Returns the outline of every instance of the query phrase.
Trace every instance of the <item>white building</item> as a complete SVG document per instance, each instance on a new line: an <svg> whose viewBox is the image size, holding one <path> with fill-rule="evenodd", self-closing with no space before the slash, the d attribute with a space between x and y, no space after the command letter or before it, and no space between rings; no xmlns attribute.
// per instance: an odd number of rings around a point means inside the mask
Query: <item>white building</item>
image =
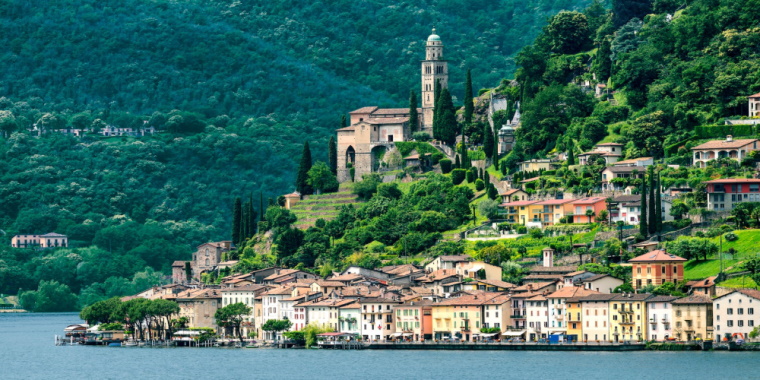
<svg viewBox="0 0 760 380"><path fill-rule="evenodd" d="M266 291L267 287L259 284L253 284L249 285L246 285L221 289L222 301L222 307L223 307L236 303L242 303L251 308L251 312L243 318L243 322L241 326L242 333L245 337L250 332L256 331L257 326L254 313L256 306L256 302L255 300L257 295Z"/></svg>
<svg viewBox="0 0 760 380"><path fill-rule="evenodd" d="M547 334L549 326L549 310L547 298L542 295L536 295L536 296L529 298L525 301L526 307L526 316L527 334L526 339L530 341L537 339L547 338Z"/></svg>
<svg viewBox="0 0 760 380"><path fill-rule="evenodd" d="M293 290L292 287L277 287L262 294L262 315L260 321L257 321L261 327L269 320L274 320L283 319L283 316L281 312L281 302L283 299L292 297ZM276 334L278 333L263 331L264 336L261 338L268 340L277 340L281 334Z"/></svg>
<svg viewBox="0 0 760 380"><path fill-rule="evenodd" d="M760 325L760 291L753 289L739 289L734 291L713 299L713 320L714 332L716 341L721 341L725 338L738 339L749 339L749 334L755 327ZM757 315L754 311L758 311Z"/></svg>
<svg viewBox="0 0 760 380"><path fill-rule="evenodd" d="M367 298L357 301L361 307L361 332L363 340L368 340L375 341L388 339L395 331L395 324L393 318L393 307L402 303L402 301L383 298Z"/></svg>
<svg viewBox="0 0 760 380"><path fill-rule="evenodd" d="M586 278L581 281L584 287L590 290L594 290L600 293L609 294L613 292L615 288L616 288L624 283L624 281L620 279L611 276L607 274L601 274Z"/></svg>
<svg viewBox="0 0 760 380"><path fill-rule="evenodd" d="M338 331L344 333L350 333L362 335L361 326L361 305L355 301L339 307L339 327Z"/></svg>
<svg viewBox="0 0 760 380"><path fill-rule="evenodd" d="M647 312L649 340L658 341L663 341L673 336L672 327L673 322L672 307L671 302L678 299L678 297L668 296L656 296L646 301L647 307Z"/></svg>

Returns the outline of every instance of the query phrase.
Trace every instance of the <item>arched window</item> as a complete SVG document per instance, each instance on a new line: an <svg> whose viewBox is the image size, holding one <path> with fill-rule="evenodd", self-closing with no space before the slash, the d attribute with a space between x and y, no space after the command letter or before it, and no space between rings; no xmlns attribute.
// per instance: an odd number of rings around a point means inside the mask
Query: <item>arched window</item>
<svg viewBox="0 0 760 380"><path fill-rule="evenodd" d="M207 247L205 250L205 256L209 256L209 250Z"/></svg>

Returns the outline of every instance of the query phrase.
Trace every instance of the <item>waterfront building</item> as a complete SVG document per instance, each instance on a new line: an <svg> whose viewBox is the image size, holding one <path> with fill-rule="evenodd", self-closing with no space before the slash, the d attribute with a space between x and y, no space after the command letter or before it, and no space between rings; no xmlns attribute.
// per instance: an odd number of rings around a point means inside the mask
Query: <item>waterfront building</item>
<svg viewBox="0 0 760 380"><path fill-rule="evenodd" d="M588 341L607 341L612 339L610 332L610 301L619 295L617 294L603 294L593 294L578 298L582 314L582 339Z"/></svg>
<svg viewBox="0 0 760 380"><path fill-rule="evenodd" d="M565 300L566 314L566 324L567 328L566 333L567 337L572 341L576 341L583 340L583 323L581 303L580 300L583 297L573 297Z"/></svg>
<svg viewBox="0 0 760 380"><path fill-rule="evenodd" d="M507 294L501 294L486 301L483 305L483 327L488 328L498 328L502 331L508 330L509 326L509 314L511 311L511 296Z"/></svg>
<svg viewBox="0 0 760 380"><path fill-rule="evenodd" d="M339 314L338 318L339 322L339 327L338 332L354 334L361 336L361 305L355 300L352 302L344 305L339 308Z"/></svg>
<svg viewBox="0 0 760 380"><path fill-rule="evenodd" d="M496 297L499 293L487 293L467 294L454 298L446 299L438 303L432 305L432 311L434 335L435 339L455 338L465 341L471 341L474 334L480 334L480 329L482 326L482 315L483 305L492 298Z"/></svg>
<svg viewBox="0 0 760 380"><path fill-rule="evenodd" d="M743 339L748 340L749 334L756 326L760 326L760 291L753 289L739 289L713 299L713 316L714 336L716 341ZM757 315L754 311L758 311Z"/></svg>
<svg viewBox="0 0 760 380"><path fill-rule="evenodd" d="M700 294L693 294L671 302L674 323L673 330L673 335L679 340L700 340L711 339L713 335L713 302L710 297Z"/></svg>
<svg viewBox="0 0 760 380"><path fill-rule="evenodd" d="M280 286L271 289L264 293L262 293L262 314L261 318L258 322L259 326L263 326L268 320L273 320L282 319L281 308L281 300L292 297L293 290L293 286ZM268 340L274 340L278 338L279 334L271 331L264 331L262 338Z"/></svg>
<svg viewBox="0 0 760 380"><path fill-rule="evenodd" d="M363 339L373 341L389 339L394 332L395 334L395 328L393 308L402 303L400 300L376 297L378 298L365 298L357 301L361 307L361 331Z"/></svg>
<svg viewBox="0 0 760 380"><path fill-rule="evenodd" d="M248 336L249 333L256 331L256 323L254 311L256 302L256 295L263 293L269 288L267 286L259 284L248 284L246 285L229 287L220 289L222 299L221 301L222 307L235 303L242 303L251 308L251 313L243 317L243 321L241 325L241 332L243 336Z"/></svg>
<svg viewBox="0 0 760 380"><path fill-rule="evenodd" d="M647 306L646 301L653 296L648 294L622 293L618 295L610 300L610 334L614 342L633 341L641 341L647 338Z"/></svg>
<svg viewBox="0 0 760 380"><path fill-rule="evenodd" d="M672 337L673 316L671 303L679 298L678 297L668 296L655 296L650 298L646 302L649 328L648 339L654 341L662 341L667 340Z"/></svg>
<svg viewBox="0 0 760 380"><path fill-rule="evenodd" d="M548 301L544 294L537 294L525 300L525 315L524 317L527 329L526 339L529 341L534 341L538 339L543 339L548 337L549 319Z"/></svg>
<svg viewBox="0 0 760 380"><path fill-rule="evenodd" d="M216 312L222 305L222 295L220 289L207 288L205 289L194 289L185 291L177 294L176 301L180 308L179 317L185 317L188 321L188 327L195 328L211 328L218 332L218 326L214 317Z"/></svg>
<svg viewBox="0 0 760 380"><path fill-rule="evenodd" d="M427 300L408 302L395 306L395 314L396 332L397 336L407 338L413 341L419 341L423 339L433 339L433 327L432 306L435 302Z"/></svg>
<svg viewBox="0 0 760 380"><path fill-rule="evenodd" d="M567 307L566 300L569 299L582 297L593 294L597 294L596 291L583 288L579 286L569 286L558 290L546 296L549 313L549 328L548 335L559 334L566 334L568 325L567 318Z"/></svg>
<svg viewBox="0 0 760 380"><path fill-rule="evenodd" d="M305 308L308 324L313 324L322 327L328 328L338 332L341 327L340 324L340 309L344 306L355 303L357 301L350 299L326 299L322 300L307 301L298 304L294 306L300 308Z"/></svg>

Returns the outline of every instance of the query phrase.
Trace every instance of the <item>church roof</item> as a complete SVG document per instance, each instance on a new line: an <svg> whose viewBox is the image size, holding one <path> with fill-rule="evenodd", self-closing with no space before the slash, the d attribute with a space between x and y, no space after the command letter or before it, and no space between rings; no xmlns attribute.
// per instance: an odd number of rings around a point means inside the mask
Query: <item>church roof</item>
<svg viewBox="0 0 760 380"><path fill-rule="evenodd" d="M347 126L349 127L340 128L335 131L354 131L355 129L355 127L353 126Z"/></svg>
<svg viewBox="0 0 760 380"><path fill-rule="evenodd" d="M375 111L375 110L379 108L376 106L371 106L367 107L363 107L359 109L349 112L349 114L360 114L371 113Z"/></svg>
<svg viewBox="0 0 760 380"><path fill-rule="evenodd" d="M427 41L441 41L441 40L440 36L436 34L436 30L434 27L432 30L432 34L428 37Z"/></svg>
<svg viewBox="0 0 760 380"><path fill-rule="evenodd" d="M380 108L371 113L373 114L371 115L378 115L397 114L401 114L408 115L409 113L409 108ZM423 110L421 108L417 108L417 112L419 113Z"/></svg>
<svg viewBox="0 0 760 380"><path fill-rule="evenodd" d="M398 124L406 122L408 122L409 118L407 117L383 117L381 118L370 118L370 119L366 121L370 124L378 125L383 124Z"/></svg>

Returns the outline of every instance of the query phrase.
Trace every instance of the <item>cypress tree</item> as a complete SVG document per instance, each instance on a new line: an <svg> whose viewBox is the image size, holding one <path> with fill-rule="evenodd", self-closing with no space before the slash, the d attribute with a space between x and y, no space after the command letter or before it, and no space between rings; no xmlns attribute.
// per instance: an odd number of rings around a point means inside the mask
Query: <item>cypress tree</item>
<svg viewBox="0 0 760 380"><path fill-rule="evenodd" d="M498 128L494 127L493 134L494 147L493 148L493 158L492 160L496 169L497 170L498 170L499 148L498 132Z"/></svg>
<svg viewBox="0 0 760 380"><path fill-rule="evenodd" d="M648 236L647 217L647 185L646 176L643 176L642 181L641 187L640 212L640 234L645 237Z"/></svg>
<svg viewBox="0 0 760 380"><path fill-rule="evenodd" d="M248 201L242 205L242 214L240 226L240 244L248 238L248 234L249 228L248 223L250 223Z"/></svg>
<svg viewBox="0 0 760 380"><path fill-rule="evenodd" d="M331 136L328 145L328 161L331 172L335 175L337 174L337 144L334 137L335 136Z"/></svg>
<svg viewBox="0 0 760 380"><path fill-rule="evenodd" d="M297 191L303 195L307 195L312 193L312 188L307 184L308 172L312 166L312 161L311 154L308 141L305 142L299 167L297 177L296 185Z"/></svg>
<svg viewBox="0 0 760 380"><path fill-rule="evenodd" d="M440 114L440 101L441 89L440 82L436 81L434 85L434 99L433 120L432 124L433 134L433 138L440 140L440 133L439 129L440 119L439 112Z"/></svg>
<svg viewBox="0 0 760 380"><path fill-rule="evenodd" d="M455 158L454 168L458 169L461 168L460 155L456 153Z"/></svg>
<svg viewBox="0 0 760 380"><path fill-rule="evenodd" d="M260 219L258 220L263 221L265 221L265 212L266 210L264 208L263 196L262 192L260 192L259 213Z"/></svg>
<svg viewBox="0 0 760 380"><path fill-rule="evenodd" d="M253 198L251 193L249 196L249 200L246 204L248 208L248 217L249 217L247 225L247 237L252 237L256 232L256 228L257 214L253 206Z"/></svg>
<svg viewBox="0 0 760 380"><path fill-rule="evenodd" d="M486 171L485 170L484 177L484 181L487 187L490 183L490 176L488 172Z"/></svg>
<svg viewBox="0 0 760 380"><path fill-rule="evenodd" d="M411 131L414 132L418 131L419 124L418 117L417 108L418 106L416 94L414 90L411 89L409 99L409 123Z"/></svg>
<svg viewBox="0 0 760 380"><path fill-rule="evenodd" d="M442 88L438 108L440 108L439 115L439 121L438 126L440 138L443 142L450 146L455 144L458 128L455 114L455 110L450 92L447 88Z"/></svg>
<svg viewBox="0 0 760 380"><path fill-rule="evenodd" d="M232 240L235 245L238 245L240 242L240 236L242 216L242 202L240 197L236 197L234 201L233 212Z"/></svg>
<svg viewBox="0 0 760 380"><path fill-rule="evenodd" d="M489 123L484 123L484 138L483 149L487 160L492 159L494 151L494 136L491 128Z"/></svg>
<svg viewBox="0 0 760 380"><path fill-rule="evenodd" d="M648 228L650 235L655 234L657 226L656 207L655 186L656 186L654 170L653 166L649 166L649 190L648 209L649 213L648 222Z"/></svg>
<svg viewBox="0 0 760 380"><path fill-rule="evenodd" d="M478 178L482 180L486 177L484 177L484 172L482 168L479 169L479 174Z"/></svg>
<svg viewBox="0 0 760 380"><path fill-rule="evenodd" d="M656 208L656 232L662 232L662 215L661 184L661 180L659 170L657 173L657 184L655 196L656 196L655 206Z"/></svg>
<svg viewBox="0 0 760 380"><path fill-rule="evenodd" d="M342 116L341 114L340 127L340 128L344 128L347 127L347 120L345 114L343 114Z"/></svg>
<svg viewBox="0 0 760 380"><path fill-rule="evenodd" d="M575 165L574 148L574 144L572 140L568 140L568 150L567 161L568 165Z"/></svg>
<svg viewBox="0 0 760 380"><path fill-rule="evenodd" d="M471 74L471 70L468 69L466 75L465 95L464 100L464 121L467 125L472 122L473 108L474 108L473 101L473 96Z"/></svg>

